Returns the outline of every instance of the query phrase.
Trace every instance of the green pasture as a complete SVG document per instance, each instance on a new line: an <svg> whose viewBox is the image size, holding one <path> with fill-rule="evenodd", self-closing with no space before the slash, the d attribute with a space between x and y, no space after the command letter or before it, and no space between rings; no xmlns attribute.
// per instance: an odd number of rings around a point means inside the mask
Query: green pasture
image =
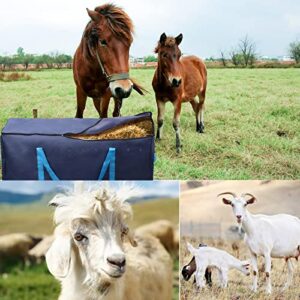
<svg viewBox="0 0 300 300"><path fill-rule="evenodd" d="M175 135L172 128L173 106L168 102L166 114L163 139L156 144L157 160L155 164L155 179L278 179L299 178L300 170L300 121L300 69L208 69L208 83L205 118L205 133L201 135L195 132L195 119L190 104L184 103L181 116L181 128L183 147L181 155L177 155L175 149ZM75 89L71 70L45 70L38 72L27 72L33 78L27 81L5 82L0 82L0 101L1 105L0 120L0 127L3 127L8 118L17 117L32 117L32 108L37 108L41 118L74 117L76 108ZM156 121L156 105L151 83L154 70L150 69L131 70L132 77L138 80L149 92L144 98L133 91L131 98L124 100L122 115L136 114L145 111L151 111ZM84 117L98 117L91 100L88 100Z"/></svg>

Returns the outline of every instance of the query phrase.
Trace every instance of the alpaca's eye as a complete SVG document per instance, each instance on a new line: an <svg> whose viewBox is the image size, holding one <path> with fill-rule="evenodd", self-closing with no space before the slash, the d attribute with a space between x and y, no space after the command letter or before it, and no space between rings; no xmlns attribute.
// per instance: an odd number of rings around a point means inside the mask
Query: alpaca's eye
<svg viewBox="0 0 300 300"><path fill-rule="evenodd" d="M107 46L107 41L105 40L100 40L101 47L102 46Z"/></svg>
<svg viewBox="0 0 300 300"><path fill-rule="evenodd" d="M85 236L80 233L76 233L74 236L74 239L77 241L81 241L86 238Z"/></svg>

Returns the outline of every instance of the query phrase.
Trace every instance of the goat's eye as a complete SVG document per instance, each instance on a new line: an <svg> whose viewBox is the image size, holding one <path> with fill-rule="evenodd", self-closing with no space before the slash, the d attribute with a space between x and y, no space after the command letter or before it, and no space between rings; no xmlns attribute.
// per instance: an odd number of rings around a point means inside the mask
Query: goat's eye
<svg viewBox="0 0 300 300"><path fill-rule="evenodd" d="M100 45L103 46L107 46L107 41L105 40L100 40Z"/></svg>
<svg viewBox="0 0 300 300"><path fill-rule="evenodd" d="M74 239L77 241L81 241L86 238L85 236L80 233L76 233L74 236Z"/></svg>
<svg viewBox="0 0 300 300"><path fill-rule="evenodd" d="M129 231L129 229L130 228L126 227L122 229L122 235L127 235Z"/></svg>
<svg viewBox="0 0 300 300"><path fill-rule="evenodd" d="M169 57L168 56L168 54L166 53L162 53L162 57L165 58Z"/></svg>

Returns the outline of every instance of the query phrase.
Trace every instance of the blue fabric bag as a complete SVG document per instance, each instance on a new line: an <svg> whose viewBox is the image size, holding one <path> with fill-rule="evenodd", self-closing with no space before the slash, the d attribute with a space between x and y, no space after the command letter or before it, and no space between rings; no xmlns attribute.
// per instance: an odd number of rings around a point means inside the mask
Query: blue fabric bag
<svg viewBox="0 0 300 300"><path fill-rule="evenodd" d="M1 141L2 159L2 172L3 180L153 180L154 148L154 127L151 113L143 113L135 116L99 119L10 119L2 131ZM109 135L104 138L95 139L90 137L118 131L119 133L129 125L141 126L146 123L149 131L143 129L140 137L127 137L115 138Z"/></svg>

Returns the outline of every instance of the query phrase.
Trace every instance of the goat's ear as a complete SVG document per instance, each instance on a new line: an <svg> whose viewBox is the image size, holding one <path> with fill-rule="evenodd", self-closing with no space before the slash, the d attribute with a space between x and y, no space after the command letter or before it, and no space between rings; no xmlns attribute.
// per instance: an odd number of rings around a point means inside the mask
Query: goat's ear
<svg viewBox="0 0 300 300"><path fill-rule="evenodd" d="M178 35L175 39L177 45L180 45L183 39L183 34L182 33Z"/></svg>
<svg viewBox="0 0 300 300"><path fill-rule="evenodd" d="M255 199L257 198L253 197L251 198L246 201L247 205L252 204L257 200Z"/></svg>
<svg viewBox="0 0 300 300"><path fill-rule="evenodd" d="M161 42L159 43L163 45L165 42L167 38L166 34L164 33L162 34L161 34L159 42Z"/></svg>
<svg viewBox="0 0 300 300"><path fill-rule="evenodd" d="M101 18L101 15L96 11L90 10L87 8L86 7L87 12L91 19L95 22L99 22Z"/></svg>
<svg viewBox="0 0 300 300"><path fill-rule="evenodd" d="M51 246L47 252L46 255L46 262L49 270L52 275L57 278L62 278L67 276L69 272L71 260L71 239L69 235L65 234L61 234L57 236L56 236Z"/></svg>
<svg viewBox="0 0 300 300"><path fill-rule="evenodd" d="M231 201L225 198L222 198L223 203L227 205L231 205L233 203Z"/></svg>

